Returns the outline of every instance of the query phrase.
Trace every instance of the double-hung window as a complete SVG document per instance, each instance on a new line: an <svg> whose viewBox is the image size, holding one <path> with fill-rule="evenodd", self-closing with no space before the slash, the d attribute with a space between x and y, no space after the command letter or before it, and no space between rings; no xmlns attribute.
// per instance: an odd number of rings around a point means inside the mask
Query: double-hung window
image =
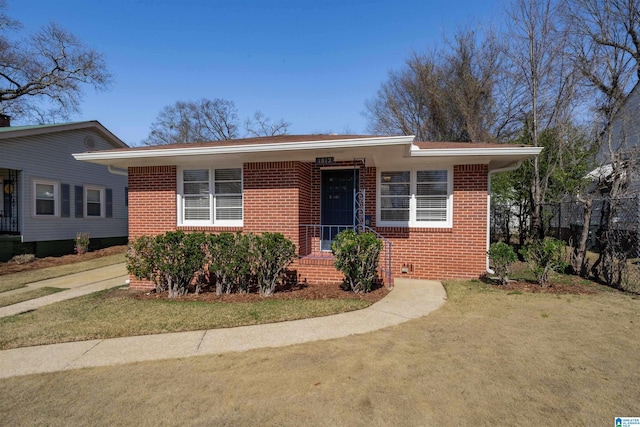
<svg viewBox="0 0 640 427"><path fill-rule="evenodd" d="M184 225L241 226L243 215L242 168L199 168L197 169L184 169L179 172L179 224Z"/></svg>
<svg viewBox="0 0 640 427"><path fill-rule="evenodd" d="M35 206L34 212L35 216L59 216L58 208L59 190L59 185L57 182L45 181L33 181L34 206Z"/></svg>
<svg viewBox="0 0 640 427"><path fill-rule="evenodd" d="M381 171L379 175L379 191L378 226L423 227L452 227L452 186L450 169L433 170L425 169L413 169L410 170Z"/></svg>
<svg viewBox="0 0 640 427"><path fill-rule="evenodd" d="M84 188L85 196L85 216L92 218L99 218L105 216L104 188L87 186Z"/></svg>

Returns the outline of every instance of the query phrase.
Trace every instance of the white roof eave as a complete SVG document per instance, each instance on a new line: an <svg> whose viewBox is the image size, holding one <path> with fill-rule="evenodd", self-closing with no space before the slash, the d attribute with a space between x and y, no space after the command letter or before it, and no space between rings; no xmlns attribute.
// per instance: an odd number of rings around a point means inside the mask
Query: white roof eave
<svg viewBox="0 0 640 427"><path fill-rule="evenodd" d="M175 157L212 155L227 154L236 154L270 152L308 150L351 148L411 144L415 136L400 136L398 137L380 137L322 141L295 142L262 144L251 144L227 146L173 148L169 149L165 148L142 150L129 150L105 152L91 152L72 154L76 160L89 161L102 161L130 159L141 159Z"/></svg>
<svg viewBox="0 0 640 427"><path fill-rule="evenodd" d="M522 156L529 157L539 155L543 148L541 147L520 147L476 148L467 148L463 149L459 148L435 149L420 149L413 145L409 153L410 157L459 157L474 156L472 157L483 156L497 157L504 156Z"/></svg>

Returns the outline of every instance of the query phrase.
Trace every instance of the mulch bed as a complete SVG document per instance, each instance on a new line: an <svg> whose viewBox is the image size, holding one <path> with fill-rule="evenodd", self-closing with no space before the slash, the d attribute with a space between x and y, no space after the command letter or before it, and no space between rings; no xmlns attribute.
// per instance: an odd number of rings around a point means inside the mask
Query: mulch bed
<svg viewBox="0 0 640 427"><path fill-rule="evenodd" d="M171 299L175 301L195 301L232 303L237 302L255 302L268 300L295 299L317 300L326 299L352 299L356 298L373 303L377 302L387 295L389 291L383 286L378 287L367 293L355 293L342 290L339 285L315 284L307 283L284 289L276 289L276 291L271 297L263 297L256 293L244 294L224 294L219 296L212 292L206 291L199 294L190 293L185 296ZM137 293L131 296L134 298L144 300L169 300L167 292L158 293L154 292L148 292L146 293Z"/></svg>
<svg viewBox="0 0 640 427"><path fill-rule="evenodd" d="M106 256L124 253L127 249L127 245L120 245L93 251L82 254L74 254L57 257L53 257L37 258L30 262L22 264L18 264L12 261L4 262L0 263L0 275L16 273L29 270L33 270L45 268L76 263Z"/></svg>

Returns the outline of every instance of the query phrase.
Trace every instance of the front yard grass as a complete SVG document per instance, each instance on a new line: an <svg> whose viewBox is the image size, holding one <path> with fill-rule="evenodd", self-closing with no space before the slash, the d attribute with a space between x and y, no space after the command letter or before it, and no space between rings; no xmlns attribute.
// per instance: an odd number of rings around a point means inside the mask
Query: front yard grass
<svg viewBox="0 0 640 427"><path fill-rule="evenodd" d="M29 283L40 281L81 272L120 263L125 262L125 253L123 253L95 258L87 261L38 269L36 269L0 276L0 293L25 287Z"/></svg>
<svg viewBox="0 0 640 427"><path fill-rule="evenodd" d="M139 300L131 298L129 290L115 288L109 290L52 304L33 311L0 319L0 349L64 342L152 334L221 328L276 322L329 315L368 307L370 303L356 299L291 300L271 300L249 303L219 303L155 300Z"/></svg>
<svg viewBox="0 0 640 427"><path fill-rule="evenodd" d="M430 315L375 332L326 341L244 352L7 378L0 382L0 411L5 425L90 425L98 422L105 425L359 425L363 426L410 425L570 425L593 426L612 425L616 416L638 416L640 396L640 356L639 297L617 292L603 292L593 295L565 295L523 292L514 294L476 281L447 282L448 303Z"/></svg>

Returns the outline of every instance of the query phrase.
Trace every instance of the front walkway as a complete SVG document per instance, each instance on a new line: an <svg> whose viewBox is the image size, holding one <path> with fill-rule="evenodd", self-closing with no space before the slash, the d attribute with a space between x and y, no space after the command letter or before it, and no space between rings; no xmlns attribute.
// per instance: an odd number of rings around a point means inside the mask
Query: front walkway
<svg viewBox="0 0 640 427"><path fill-rule="evenodd" d="M441 283L436 281L403 279L396 279L394 288L385 298L365 309L330 316L277 323L221 329L74 342L22 348L0 351L0 378L31 374L52 372L87 367L105 366L137 362L244 351L252 349L286 346L312 341L332 339L369 332L395 325L426 315L442 306L446 300L446 293Z"/></svg>
<svg viewBox="0 0 640 427"><path fill-rule="evenodd" d="M26 287L2 293L2 295L6 295L15 294L38 288L46 287L65 288L67 290L26 301L16 304L3 307L0 307L0 318L18 314L36 309L49 304L89 294L98 291L112 288L121 285L125 285L128 278L125 263L120 263L112 265L64 276L27 284Z"/></svg>

